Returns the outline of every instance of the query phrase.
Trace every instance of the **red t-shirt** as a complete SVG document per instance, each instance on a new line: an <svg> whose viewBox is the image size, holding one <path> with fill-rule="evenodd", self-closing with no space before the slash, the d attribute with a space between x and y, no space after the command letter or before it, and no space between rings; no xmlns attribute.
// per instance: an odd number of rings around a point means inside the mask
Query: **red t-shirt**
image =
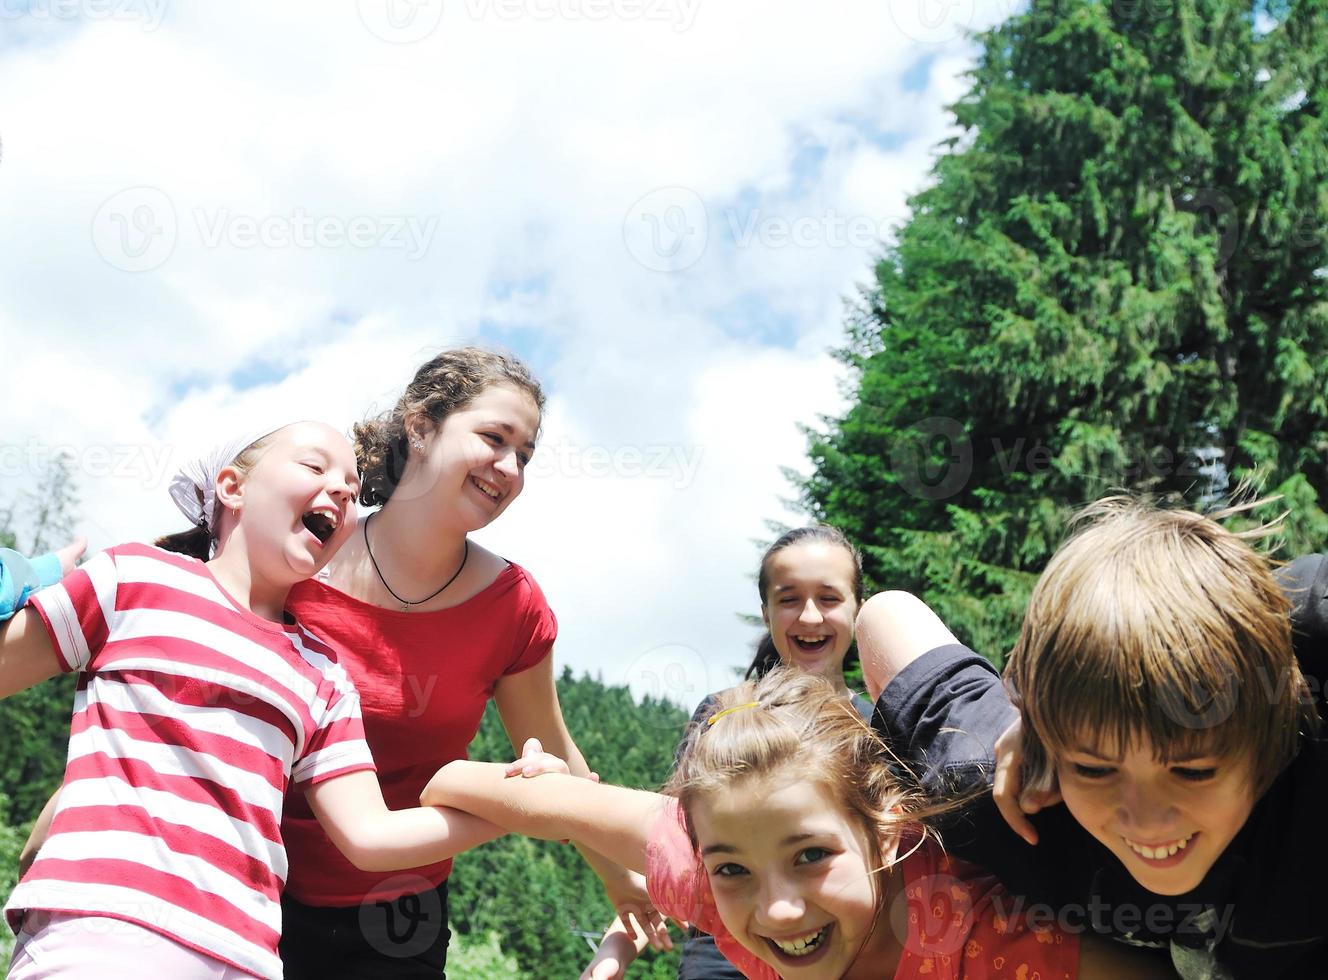
<svg viewBox="0 0 1328 980"><path fill-rule="evenodd" d="M1024 905L1012 900L995 878L947 855L929 839L916 847L916 840L901 842L900 853L907 855L895 867L903 876L907 936L894 980L1075 980L1078 974L1078 936L1056 928L1032 925L1016 912ZM776 970L742 946L721 921L705 869L693 848L674 800L653 824L647 846L647 882L651 900L660 912L712 934L721 953L750 980L780 980Z"/></svg>
<svg viewBox="0 0 1328 980"><path fill-rule="evenodd" d="M339 661L359 691L366 736L389 809L417 807L419 794L438 768L451 760L464 759L498 679L529 669L549 655L557 632L556 620L536 582L522 567L510 563L487 588L458 606L429 612L400 612L365 603L313 579L299 584L291 591L287 608L313 633L336 647ZM281 827L289 858L288 893L298 901L315 906L354 906L366 899L380 901L437 887L450 873L451 860L413 870L383 873L359 871L345 859L318 825L302 793L289 793Z"/></svg>

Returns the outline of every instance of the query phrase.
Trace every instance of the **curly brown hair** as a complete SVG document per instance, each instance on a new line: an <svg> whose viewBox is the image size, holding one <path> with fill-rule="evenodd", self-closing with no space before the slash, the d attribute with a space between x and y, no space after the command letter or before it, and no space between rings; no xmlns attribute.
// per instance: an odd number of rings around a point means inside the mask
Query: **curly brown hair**
<svg viewBox="0 0 1328 980"><path fill-rule="evenodd" d="M542 389L525 364L515 357L478 347L469 346L444 351L421 365L392 410L354 425L354 446L360 471L361 485L360 504L371 506L387 503L402 477L408 457L409 426L425 419L438 426L453 412L466 407L491 386L505 385L527 394L542 416L545 400Z"/></svg>

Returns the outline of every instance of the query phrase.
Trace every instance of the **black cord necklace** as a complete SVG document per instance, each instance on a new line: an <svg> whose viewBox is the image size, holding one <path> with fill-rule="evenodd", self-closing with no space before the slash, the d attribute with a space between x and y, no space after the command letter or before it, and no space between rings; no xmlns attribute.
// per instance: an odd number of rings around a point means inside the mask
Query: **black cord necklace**
<svg viewBox="0 0 1328 980"><path fill-rule="evenodd" d="M368 525L374 514L370 514L364 523L364 537L367 553L381 583L394 599L401 603L401 611L409 611L410 607L428 602L440 594L454 582L464 569L468 556L468 539L463 539L463 558L455 573L438 589L424 599L416 601L407 600L398 595L385 580L373 554L368 537Z"/></svg>

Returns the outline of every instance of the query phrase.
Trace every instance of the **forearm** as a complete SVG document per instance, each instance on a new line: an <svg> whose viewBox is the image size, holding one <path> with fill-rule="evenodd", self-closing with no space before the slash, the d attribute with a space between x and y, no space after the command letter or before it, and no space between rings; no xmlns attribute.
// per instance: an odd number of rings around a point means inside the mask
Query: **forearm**
<svg viewBox="0 0 1328 980"><path fill-rule="evenodd" d="M392 811L386 807L376 775L366 770L328 779L305 790L314 813L330 838L353 865L363 871L390 871L419 867L448 859L474 846L503 835L504 829L473 814L452 809L427 807Z"/></svg>
<svg viewBox="0 0 1328 980"><path fill-rule="evenodd" d="M35 859L49 832L50 824L58 801L60 789L57 789L48 800L35 821L27 839L22 846L18 860L18 871L20 878L24 875Z"/></svg>
<svg viewBox="0 0 1328 980"><path fill-rule="evenodd" d="M386 810L376 818L367 821L363 829L357 833L348 857L361 871L382 872L415 868L449 859L466 850L504 835L505 831L499 826L469 813L449 808L421 807L395 811Z"/></svg>
<svg viewBox="0 0 1328 980"><path fill-rule="evenodd" d="M432 778L421 797L421 804L456 807L510 831L541 839L573 839L609 861L644 873L646 835L665 799L658 794L595 783L575 776L548 774L527 778L506 776L503 765L465 761L450 762Z"/></svg>

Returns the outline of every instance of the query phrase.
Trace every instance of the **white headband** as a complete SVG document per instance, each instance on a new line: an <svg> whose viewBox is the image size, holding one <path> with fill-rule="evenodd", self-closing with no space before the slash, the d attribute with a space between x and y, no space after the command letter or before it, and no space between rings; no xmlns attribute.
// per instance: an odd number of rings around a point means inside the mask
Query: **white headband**
<svg viewBox="0 0 1328 980"><path fill-rule="evenodd" d="M186 462L172 479L169 492L176 505L194 525L205 527L214 535L216 530L212 526L216 501L216 480L222 469L232 464L241 453L254 443L291 423L275 426L269 424L257 425L217 445L204 455Z"/></svg>

